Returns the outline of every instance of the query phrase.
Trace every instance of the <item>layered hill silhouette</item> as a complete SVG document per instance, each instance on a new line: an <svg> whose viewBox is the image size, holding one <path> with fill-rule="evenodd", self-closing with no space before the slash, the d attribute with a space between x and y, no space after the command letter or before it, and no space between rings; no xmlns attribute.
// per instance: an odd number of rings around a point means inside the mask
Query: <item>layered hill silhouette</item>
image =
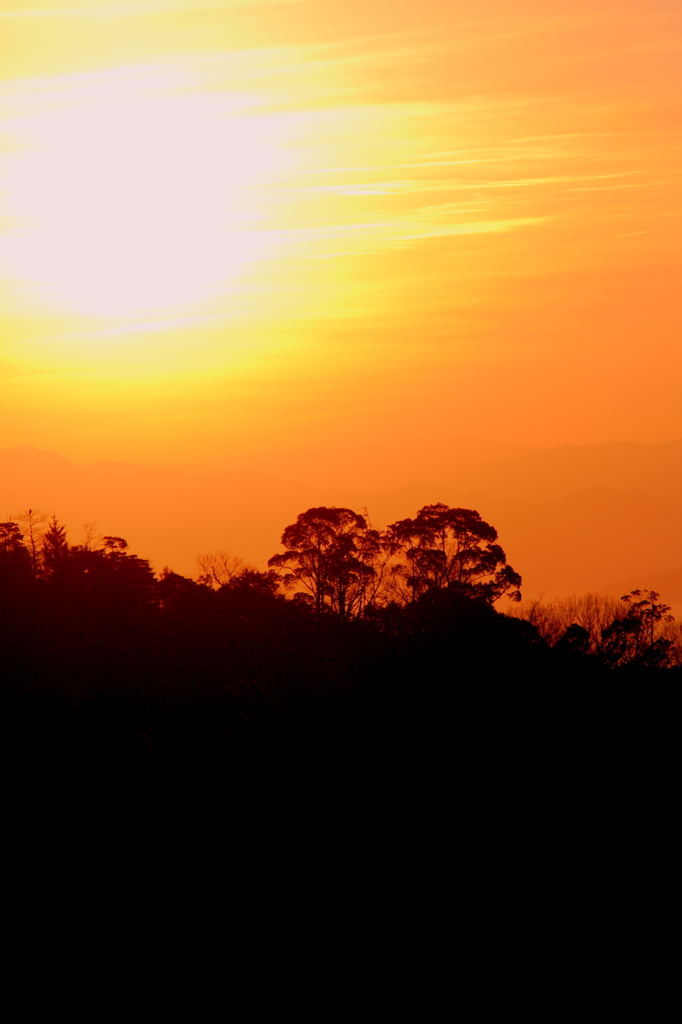
<svg viewBox="0 0 682 1024"><path fill-rule="evenodd" d="M621 443L536 449L488 445L454 454L439 480L407 480L390 489L323 487L264 473L233 469L220 471L108 462L78 465L58 454L27 445L0 450L0 515L7 517L29 507L55 513L68 529L70 542L77 543L84 522L96 522L96 531L126 537L133 551L150 559L157 570L168 564L177 573L193 575L197 553L224 548L261 568L278 548L282 531L304 509L325 504L367 509L376 527L413 514L422 505L441 501L451 506L474 508L496 527L509 561L524 577L524 595L592 590L627 591L632 581L661 581L657 588L670 603L678 603L682 568L682 440L659 445Z"/></svg>

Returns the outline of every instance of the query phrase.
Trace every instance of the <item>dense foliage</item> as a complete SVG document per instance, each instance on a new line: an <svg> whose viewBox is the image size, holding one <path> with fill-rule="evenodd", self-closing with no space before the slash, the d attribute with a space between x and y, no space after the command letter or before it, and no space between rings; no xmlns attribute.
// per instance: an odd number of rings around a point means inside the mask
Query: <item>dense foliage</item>
<svg viewBox="0 0 682 1024"><path fill-rule="evenodd" d="M34 750L30 763L81 778L83 770L119 774L167 785L254 766L346 758L351 747L359 759L382 755L437 707L439 729L447 699L468 700L493 688L500 694L530 685L559 686L578 680L600 688L610 679L675 669L676 648L667 609L653 592L635 592L616 603L597 598L567 617L537 605L507 616L493 606L502 595L517 601L522 578L507 564L495 530L474 511L433 505L381 532L372 528L366 515L339 508L310 508L282 533L283 553L272 556L267 571L259 571L222 552L201 556L196 580L166 570L155 576L148 561L129 552L125 539L112 535L95 539L91 528L79 544L69 544L63 524L31 512L0 525L0 624L6 700L15 713L14 741Z"/></svg>

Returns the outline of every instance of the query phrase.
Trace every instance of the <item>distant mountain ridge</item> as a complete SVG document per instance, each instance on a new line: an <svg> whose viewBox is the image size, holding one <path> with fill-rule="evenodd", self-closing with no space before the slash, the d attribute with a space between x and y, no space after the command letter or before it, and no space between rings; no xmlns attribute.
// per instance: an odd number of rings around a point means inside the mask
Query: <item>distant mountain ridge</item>
<svg viewBox="0 0 682 1024"><path fill-rule="evenodd" d="M485 442L456 442L451 445L448 457L432 458L426 445L418 460L407 459L407 466L416 465L422 478L436 480L468 490L482 490L494 496L511 496L525 500L542 500L592 486L608 486L618 489L640 488L682 503L682 438L659 444L647 444L635 442L606 442L595 445L542 447ZM176 467L188 472L215 473L233 472L236 464L224 459L221 463ZM320 466L307 464L298 471L298 475L322 488L329 485L322 477ZM283 466L292 464L290 458L279 460L271 456L264 462L266 475L279 477ZM358 490L357 480L347 480L336 477L332 486L346 490ZM370 486L373 491L389 490L397 487L398 473L393 471L390 483ZM407 469L406 477L414 477L414 469ZM326 466L330 460L321 457L319 461ZM383 481L384 474L378 471L377 478ZM370 490L365 481L361 489Z"/></svg>
<svg viewBox="0 0 682 1024"><path fill-rule="evenodd" d="M621 444L515 451L506 460L499 455L477 464L474 452L443 469L442 480L407 482L395 488L328 488L245 469L216 472L121 462L99 462L79 466L58 454L26 445L0 450L0 516L15 514L28 506L56 514L69 529L71 543L78 541L82 523L96 521L98 531L125 536L135 553L151 559L157 571L166 564L187 576L194 572L197 553L224 548L262 567L279 548L280 533L302 511L317 504L367 508L377 527L414 514L422 505L438 502L475 508L496 527L510 563L523 575L525 595L607 588L613 581L664 577L682 564L682 440L660 445Z"/></svg>
<svg viewBox="0 0 682 1024"><path fill-rule="evenodd" d="M609 585L603 588L604 592L616 597L620 597L624 594L630 593L635 589L643 589L656 591L661 595L664 602L673 605L682 605L682 565L674 570L645 576L631 577L614 584Z"/></svg>

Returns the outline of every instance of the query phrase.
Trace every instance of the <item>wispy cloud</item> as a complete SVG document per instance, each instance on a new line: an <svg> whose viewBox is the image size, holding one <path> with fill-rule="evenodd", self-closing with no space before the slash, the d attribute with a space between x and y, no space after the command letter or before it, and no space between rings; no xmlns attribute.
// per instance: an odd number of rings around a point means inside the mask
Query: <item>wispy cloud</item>
<svg viewBox="0 0 682 1024"><path fill-rule="evenodd" d="M505 233L540 225L552 218L541 216L490 220L454 220L452 214L463 214L475 211L454 211L439 207L429 207L385 220L361 221L348 224L333 223L284 230L277 233L280 244L297 248L301 245L308 255L319 258L329 258L350 253L373 252L390 249L403 248L423 240L462 235L477 235ZM337 241L342 238L347 239L353 249L344 248L340 251L334 246L330 249L327 243Z"/></svg>
<svg viewBox="0 0 682 1024"><path fill-rule="evenodd" d="M310 0L142 0L136 4L126 3L115 4L105 1L92 0L87 6L75 6L47 5L43 2L40 6L34 7L27 5L0 11L0 18L88 17L107 16L132 16L144 14L187 11L191 12L203 9L226 9L269 5L306 3Z"/></svg>
<svg viewBox="0 0 682 1024"><path fill-rule="evenodd" d="M293 188L289 191L331 193L349 195L384 195L413 194L427 192L479 191L505 189L519 189L577 181L601 180L609 178L617 178L641 172L616 172L604 175L560 175L489 181L482 180L464 181L455 178L441 179L401 179L379 180L367 183L339 183L331 185L315 185ZM634 184L566 189L565 192L586 191L596 191L601 189L643 187L643 183ZM414 167L427 167L433 165L427 163L408 165ZM388 169L383 166L372 169L383 170ZM347 170L358 170L356 167Z"/></svg>

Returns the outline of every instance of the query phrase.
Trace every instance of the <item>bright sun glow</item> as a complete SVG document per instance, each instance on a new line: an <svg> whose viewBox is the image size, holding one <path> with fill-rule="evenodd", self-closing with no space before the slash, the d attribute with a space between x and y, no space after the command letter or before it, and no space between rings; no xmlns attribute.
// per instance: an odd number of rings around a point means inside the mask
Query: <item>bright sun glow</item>
<svg viewBox="0 0 682 1024"><path fill-rule="evenodd" d="M34 300L77 314L106 317L194 305L229 287L246 263L263 254L270 236L261 221L255 189L286 166L286 158L272 116L248 114L249 96L187 89L186 76L151 74L140 68L120 72L72 77L52 98L52 110L31 111L31 94L21 96L21 106L3 124L20 144L7 160L2 185L13 225L5 237L2 256L11 277L29 287Z"/></svg>
<svg viewBox="0 0 682 1024"><path fill-rule="evenodd" d="M392 2L388 0L11 0L1 5L0 140L0 427L3 445L30 443L82 459L177 460L242 459L245 467L268 451L278 475L297 474L306 449L312 466L337 487L337 465L366 466L367 478L394 486L413 470L442 481L441 465L454 474L453 437L480 437L535 445L680 436L679 255L679 113L673 101L679 73L680 17L670 0L629 5L597 0L555 6L523 0ZM30 488L20 501L39 504Z"/></svg>

